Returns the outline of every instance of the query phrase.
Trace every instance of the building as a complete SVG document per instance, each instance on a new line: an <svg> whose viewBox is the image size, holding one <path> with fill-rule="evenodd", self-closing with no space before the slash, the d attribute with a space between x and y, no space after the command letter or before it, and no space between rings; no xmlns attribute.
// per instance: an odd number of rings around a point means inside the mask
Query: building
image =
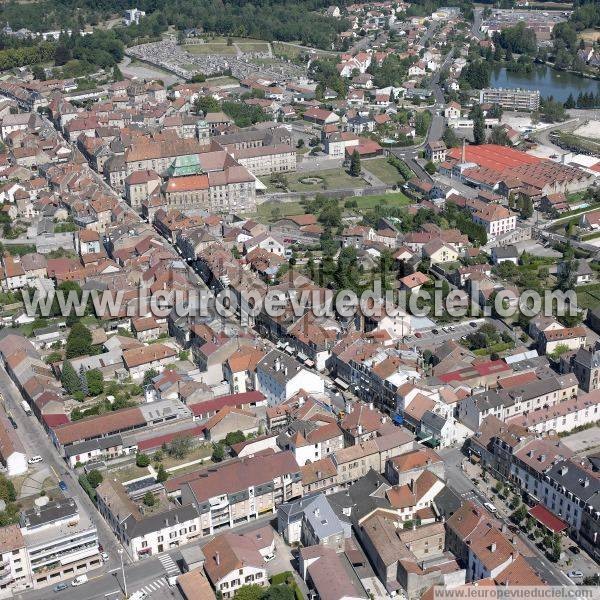
<svg viewBox="0 0 600 600"><path fill-rule="evenodd" d="M442 162L446 159L447 149L446 144L442 140L438 141L430 141L426 143L424 151L427 159L433 162Z"/></svg>
<svg viewBox="0 0 600 600"><path fill-rule="evenodd" d="M207 469L202 469L183 476L170 478L165 485L168 495L180 498L183 505L196 504L200 516L202 535L210 535L224 528L248 522L264 514L274 513L280 504L302 496L302 484L300 470L291 452L273 452L268 450L252 456L228 461Z"/></svg>
<svg viewBox="0 0 600 600"><path fill-rule="evenodd" d="M216 537L203 547L205 558L204 569L212 585L220 596L227 599L233 597L238 589L245 585L253 585L268 586L269 582L266 570L266 564L260 549L265 547L250 535L236 535L232 533L225 533ZM270 538L272 543L272 532Z"/></svg>
<svg viewBox="0 0 600 600"><path fill-rule="evenodd" d="M535 111L539 109L540 103L540 94L539 90L510 89L496 88L485 88L480 91L480 104L496 104L507 110L524 111Z"/></svg>
<svg viewBox="0 0 600 600"><path fill-rule="evenodd" d="M256 368L258 389L266 396L269 406L277 405L289 399L302 389L309 394L324 393L324 381L318 374L304 368L292 357L277 350L273 350L258 363Z"/></svg>
<svg viewBox="0 0 600 600"><path fill-rule="evenodd" d="M27 551L32 575L33 587L39 588L51 585L100 566L101 560L99 555L97 531L95 526L83 511L80 511L74 499L68 498L58 501L52 501L40 507L36 507L25 511L21 514L20 527Z"/></svg>
<svg viewBox="0 0 600 600"><path fill-rule="evenodd" d="M351 537L352 532L350 523L338 517L324 494L313 495L279 506L277 515L278 523L278 530L288 544L300 543L304 546L309 546L317 544L333 548L336 552L343 552L345 545L345 540Z"/></svg>
<svg viewBox="0 0 600 600"><path fill-rule="evenodd" d="M5 468L9 477L17 476L26 473L28 468L26 452L17 432L9 421L8 417L3 408L0 408L0 460Z"/></svg>
<svg viewBox="0 0 600 600"><path fill-rule="evenodd" d="M9 598L19 592L32 586L31 571L29 567L29 560L26 549L24 538L18 525L9 525L4 527L0 528L0 559L1 563L0 572L0 598Z"/></svg>

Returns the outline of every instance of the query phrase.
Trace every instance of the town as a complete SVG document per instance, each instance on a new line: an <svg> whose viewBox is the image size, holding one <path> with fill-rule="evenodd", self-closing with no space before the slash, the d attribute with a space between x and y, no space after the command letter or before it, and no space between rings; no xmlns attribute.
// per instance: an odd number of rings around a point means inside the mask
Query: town
<svg viewBox="0 0 600 600"><path fill-rule="evenodd" d="M172 5L39 1L3 4L0 63L0 599L130 600L440 600L440 593L485 593L486 587L585 590L600 598L600 15L598 2L451 4L388 0L335 5L304 1L254 5L180 1Z"/></svg>

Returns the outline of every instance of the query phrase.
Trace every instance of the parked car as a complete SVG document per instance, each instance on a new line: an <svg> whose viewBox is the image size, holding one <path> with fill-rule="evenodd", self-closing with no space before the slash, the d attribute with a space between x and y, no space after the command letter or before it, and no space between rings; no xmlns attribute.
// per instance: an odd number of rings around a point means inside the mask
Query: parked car
<svg viewBox="0 0 600 600"><path fill-rule="evenodd" d="M567 573L567 576L572 579L583 578L583 573L580 571L576 570L572 570Z"/></svg>
<svg viewBox="0 0 600 600"><path fill-rule="evenodd" d="M488 502L486 502L485 501L484 506L490 513L494 514L497 512L497 508L492 504Z"/></svg>
<svg viewBox="0 0 600 600"><path fill-rule="evenodd" d="M88 582L88 578L87 575L83 574L78 576L74 579L73 580L71 584L73 587L77 587L83 585Z"/></svg>
<svg viewBox="0 0 600 600"><path fill-rule="evenodd" d="M416 338L422 338L422 334L421 332L417 332L414 334Z"/></svg>
<svg viewBox="0 0 600 600"><path fill-rule="evenodd" d="M100 555L103 561L106 562L109 560L109 556L108 553L104 552L101 552Z"/></svg>
<svg viewBox="0 0 600 600"><path fill-rule="evenodd" d="M469 325L474 328L477 328L478 326L478 324L477 323L473 321L474 322L470 322Z"/></svg>
<svg viewBox="0 0 600 600"><path fill-rule="evenodd" d="M62 582L57 584L53 587L53 591L56 593L64 590L69 588L67 587L69 587L67 583Z"/></svg>
<svg viewBox="0 0 600 600"><path fill-rule="evenodd" d="M18 429L18 426L16 422L12 416L13 415L9 415L8 418L12 426L15 430Z"/></svg>
<svg viewBox="0 0 600 600"><path fill-rule="evenodd" d="M62 480L58 483L59 488L63 491L67 491L68 489L68 487L66 483Z"/></svg>
<svg viewBox="0 0 600 600"><path fill-rule="evenodd" d="M43 461L43 457L39 455L36 455L28 459L28 464L32 465Z"/></svg>
<svg viewBox="0 0 600 600"><path fill-rule="evenodd" d="M437 335L439 332L439 330L437 329L432 329L431 332L435 335Z"/></svg>
<svg viewBox="0 0 600 600"><path fill-rule="evenodd" d="M569 547L569 551L573 554L580 554L581 551L579 547L574 545Z"/></svg>

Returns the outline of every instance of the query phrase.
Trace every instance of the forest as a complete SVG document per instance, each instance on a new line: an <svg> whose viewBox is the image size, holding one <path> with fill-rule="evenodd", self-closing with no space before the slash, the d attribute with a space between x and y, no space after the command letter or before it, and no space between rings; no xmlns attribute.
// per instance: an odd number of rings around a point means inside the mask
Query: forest
<svg viewBox="0 0 600 600"><path fill-rule="evenodd" d="M42 0L38 2L24 4L13 1L3 4L1 22L8 22L14 30L24 28L38 32L65 28L82 30L87 24L93 26L112 17L121 15L126 8L136 7L157 19L180 30L195 28L224 35L242 36L268 40L299 41L304 44L321 48L331 48L337 34L347 28L347 22L342 19L329 18L316 12L328 6L329 2L322 0L275 1L262 0L223 2L219 0L173 0L167 3L154 0Z"/></svg>

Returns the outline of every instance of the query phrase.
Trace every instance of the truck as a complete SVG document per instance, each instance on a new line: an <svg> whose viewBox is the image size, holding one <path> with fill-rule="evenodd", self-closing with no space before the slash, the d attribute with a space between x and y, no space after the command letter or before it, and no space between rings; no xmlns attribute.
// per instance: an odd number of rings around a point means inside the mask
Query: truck
<svg viewBox="0 0 600 600"><path fill-rule="evenodd" d="M33 414L30 406L25 400L21 400L21 405L24 411L27 416L31 416Z"/></svg>

